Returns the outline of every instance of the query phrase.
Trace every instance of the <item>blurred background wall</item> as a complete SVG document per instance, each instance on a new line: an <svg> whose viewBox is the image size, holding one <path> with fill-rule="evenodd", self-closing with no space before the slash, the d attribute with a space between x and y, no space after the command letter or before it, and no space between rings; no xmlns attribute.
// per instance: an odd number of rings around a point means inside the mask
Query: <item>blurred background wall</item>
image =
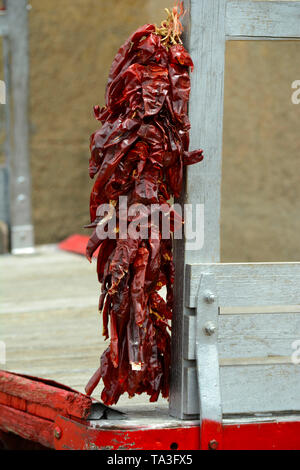
<svg viewBox="0 0 300 470"><path fill-rule="evenodd" d="M222 261L300 261L300 105L292 104L291 97L293 91L291 85L293 81L300 78L300 42L284 41L247 41L227 43L226 64L223 171L222 204Z"/></svg>
<svg viewBox="0 0 300 470"><path fill-rule="evenodd" d="M89 136L98 127L92 113L93 104L103 104L106 79L115 53L131 32L144 23L159 22L164 18L163 8L171 6L174 1L146 0L31 0L32 9L29 15L30 47L30 142L33 194L33 210L37 244L56 242L73 233L83 233L82 226L89 221L89 195L92 184L88 177ZM227 42L226 59L223 180L222 195L222 261L300 261L300 180L300 144L299 127L300 105L293 105L291 83L300 77L300 42Z"/></svg>

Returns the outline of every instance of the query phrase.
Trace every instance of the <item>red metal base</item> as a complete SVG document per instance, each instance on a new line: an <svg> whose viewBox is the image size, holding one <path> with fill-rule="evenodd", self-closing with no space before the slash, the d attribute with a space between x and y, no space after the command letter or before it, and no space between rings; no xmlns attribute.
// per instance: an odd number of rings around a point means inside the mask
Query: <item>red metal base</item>
<svg viewBox="0 0 300 470"><path fill-rule="evenodd" d="M109 450L191 450L200 450L200 435L198 426L192 426L168 429L138 429L134 430L116 429L97 430L66 419L59 417L56 423L62 431L61 439L55 441L55 450L74 449L86 450L90 449ZM207 448L202 450L300 450L300 422L275 422L273 423L264 423L228 425L224 425L222 431L222 444L213 442L213 446L208 444Z"/></svg>
<svg viewBox="0 0 300 470"><path fill-rule="evenodd" d="M56 424L62 431L62 435L60 439L55 441L55 449L60 450L72 449L85 450L166 450L172 449L175 450L192 450L199 449L199 427L191 427L148 429L118 429L118 424L116 423L109 429L94 429L62 417L58 417Z"/></svg>
<svg viewBox="0 0 300 470"><path fill-rule="evenodd" d="M281 422L259 423L235 425L237 424L225 425L223 427L223 450L300 450L300 421L283 421Z"/></svg>

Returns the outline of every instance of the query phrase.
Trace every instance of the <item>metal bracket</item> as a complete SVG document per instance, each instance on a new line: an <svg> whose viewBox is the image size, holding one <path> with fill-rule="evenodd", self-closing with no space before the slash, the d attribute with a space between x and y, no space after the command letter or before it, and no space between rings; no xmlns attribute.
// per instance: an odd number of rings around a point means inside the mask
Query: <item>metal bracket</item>
<svg viewBox="0 0 300 470"><path fill-rule="evenodd" d="M196 311L196 356L198 387L200 410L200 449L220 449L222 445L222 415L220 385L218 349L218 317L219 313L217 292L215 280L213 274L203 274L200 281L197 300Z"/></svg>

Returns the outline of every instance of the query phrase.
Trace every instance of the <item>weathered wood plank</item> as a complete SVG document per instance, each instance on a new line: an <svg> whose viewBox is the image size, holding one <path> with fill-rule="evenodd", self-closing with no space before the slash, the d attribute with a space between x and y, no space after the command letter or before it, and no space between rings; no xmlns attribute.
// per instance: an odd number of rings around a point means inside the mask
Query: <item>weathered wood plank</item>
<svg viewBox="0 0 300 470"><path fill-rule="evenodd" d="M214 274L217 286L217 292L219 299L219 306L228 307L248 306L293 305L299 305L300 301L300 263L281 263L229 264L207 264L191 265L187 266L187 279L188 287L186 291L186 306L195 308L197 291L200 279L203 273Z"/></svg>
<svg viewBox="0 0 300 470"><path fill-rule="evenodd" d="M218 321L218 344L219 360L221 365L228 364L264 364L291 363L292 346L293 342L299 339L300 325L300 314L293 314L286 313L282 314L274 314L220 315ZM195 360L196 330L196 316L185 317L186 328L189 333L189 337L185 344L184 357L187 360Z"/></svg>
<svg viewBox="0 0 300 470"><path fill-rule="evenodd" d="M299 366L291 364L292 365L274 365L243 367L244 366L232 367L221 367L220 371L223 408L225 414L242 413L270 412L293 411L300 411L300 370Z"/></svg>
<svg viewBox="0 0 300 470"><path fill-rule="evenodd" d="M0 405L0 429L6 432L11 432L16 434L23 438L34 442L38 442L47 447L53 448L54 446L53 439L54 441L54 423L50 421L43 419L37 417L15 409L2 405Z"/></svg>
<svg viewBox="0 0 300 470"><path fill-rule="evenodd" d="M0 340L6 343L6 364L0 368L10 371L54 380L70 386L71 388L84 393L85 386L99 365L100 357L108 345L102 336L102 319L98 312L98 297L100 287L95 274L95 264L91 265L81 256L64 252L52 246L37 247L35 255L25 256L1 256L0 262L1 266L0 270L1 308L5 302L0 319ZM118 406L128 406L133 407L137 404L143 405L147 409L150 400L145 393L131 401L125 393L120 399ZM93 396L99 399L103 385L100 383ZM159 398L159 404L167 404L166 400ZM57 294L53 300L53 291Z"/></svg>
<svg viewBox="0 0 300 470"><path fill-rule="evenodd" d="M226 0L190 0L187 4L192 19L186 44L193 59L195 68L191 76L191 91L189 109L189 115L191 123L190 145L192 149L203 148L205 157L203 162L187 169L187 175L185 197L185 203L193 204L194 208L198 204L205 204L204 225L204 246L187 254L188 258L194 262L218 262L220 254L220 237L219 232L222 150L223 119L224 83L225 27L224 21Z"/></svg>
<svg viewBox="0 0 300 470"><path fill-rule="evenodd" d="M26 257L21 257L16 260L14 257L5 257L1 260L0 281L2 289L1 297L0 314L16 314L30 312L30 313L51 310L71 309L75 310L94 307L96 313L100 288L95 271L95 264L90 265L83 257L63 252L59 250L53 251L49 250L49 252L36 254L30 258ZM10 319L14 323L14 316Z"/></svg>
<svg viewBox="0 0 300 470"><path fill-rule="evenodd" d="M226 11L226 33L227 39L251 39L255 38L276 39L300 38L300 1L294 1L285 2L275 1L259 1L238 1L228 1Z"/></svg>
<svg viewBox="0 0 300 470"><path fill-rule="evenodd" d="M292 364L279 364L277 365L230 366L220 367L220 377L223 414L242 414L290 412L300 412L300 367ZM199 403L197 395L197 375L195 367L186 368L186 403L185 412L193 416L199 414Z"/></svg>
<svg viewBox="0 0 300 470"><path fill-rule="evenodd" d="M27 402L27 401L21 398L10 395L0 392L0 404L31 414L40 418L46 419L54 422L58 412L47 406L40 406L39 404Z"/></svg>
<svg viewBox="0 0 300 470"><path fill-rule="evenodd" d="M65 390L55 387L50 386L36 380L33 380L3 371L0 371L0 392L23 399L29 402L38 404L40 406L44 406L52 408L65 415L74 416L78 418L84 418L88 415L91 408L91 399L88 397L78 393Z"/></svg>
<svg viewBox="0 0 300 470"><path fill-rule="evenodd" d="M251 314L279 314L296 313L300 313L300 305L283 305L279 306L268 306L236 307L221 307L219 311L220 315L237 315L246 314L244 315Z"/></svg>
<svg viewBox="0 0 300 470"><path fill-rule="evenodd" d="M191 75L191 93L189 109L189 115L191 123L191 149L203 148L205 156L204 161L187 170L185 186L181 203L192 204L195 209L197 204L205 204L204 223L204 245L195 250L188 251L188 240L177 240L175 248L176 277L175 300L175 308L173 324L172 363L171 373L170 412L175 417L184 418L183 407L183 370L184 366L183 355L183 346L186 335L183 323L183 315L191 313L184 306L185 264L195 262L218 262L220 254L220 238L219 229L220 211L223 109L225 45L225 14L226 0L185 0L184 5L187 11L185 29L185 45L190 51L195 67L194 71Z"/></svg>

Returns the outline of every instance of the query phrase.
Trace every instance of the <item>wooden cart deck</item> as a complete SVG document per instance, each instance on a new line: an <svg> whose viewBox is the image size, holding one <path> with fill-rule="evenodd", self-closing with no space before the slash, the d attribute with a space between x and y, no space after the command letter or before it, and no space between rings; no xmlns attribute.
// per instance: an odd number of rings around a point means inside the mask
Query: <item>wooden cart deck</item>
<svg viewBox="0 0 300 470"><path fill-rule="evenodd" d="M1 364L0 369L54 380L62 383L80 392L84 392L84 388L89 379L98 367L100 355L108 345L102 337L101 317L97 311L99 286L95 272L95 264L91 265L81 256L61 251L55 246L38 247L35 255L18 256L6 255L0 257L0 341L6 342L6 364ZM120 399L119 405L124 406L149 403L146 395L129 400L126 396ZM93 395L99 399L101 390L100 385ZM160 400L160 404L167 404L165 400Z"/></svg>

